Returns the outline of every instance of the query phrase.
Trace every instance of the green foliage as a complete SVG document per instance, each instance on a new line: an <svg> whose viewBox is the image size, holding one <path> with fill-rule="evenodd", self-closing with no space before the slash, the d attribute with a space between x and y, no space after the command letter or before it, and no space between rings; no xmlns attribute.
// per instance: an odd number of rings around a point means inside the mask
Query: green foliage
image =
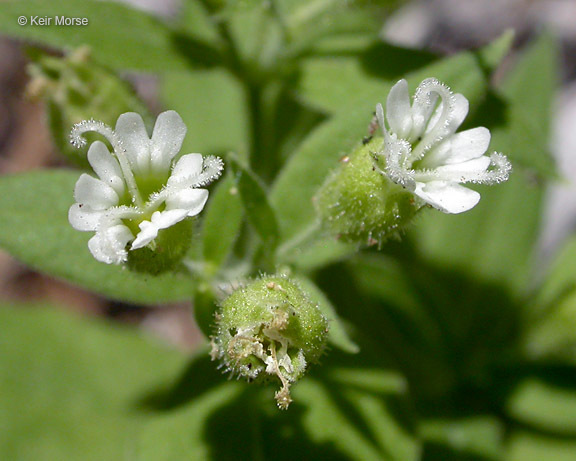
<svg viewBox="0 0 576 461"><path fill-rule="evenodd" d="M308 375L290 388L294 402L286 413L274 408L271 388L224 380L204 348L190 360L111 325L75 319L61 313L8 307L1 310L0 361L3 369L0 444L1 459L275 460L506 461L571 461L576 447L575 322L575 245L572 238L550 271L540 270L543 282L536 286L534 250L542 212L543 188L556 172L548 151L552 102L557 82L556 41L544 34L531 43L493 87L492 74L513 45L510 31L478 51L466 51L447 58L387 44L377 38L382 19L396 1L284 0L271 1L185 0L179 17L168 23L118 3L70 0L46 1L0 3L0 27L5 35L67 53L86 44L91 56L33 51L32 90L44 89L53 137L62 153L84 166L81 150L71 156L66 142L72 123L91 116L112 125L121 111L149 112L117 72L127 70L157 73L162 104L179 112L188 128L182 153L199 152L226 158L226 173L213 190L193 229L187 227L178 256L188 253L176 272L153 277L94 261L86 245L91 235L72 230L67 217L78 172L70 170L35 172L0 178L0 246L31 267L107 297L144 305L193 299L196 319L205 335L225 335L211 355L238 355L224 362L249 377L256 362L230 339L255 334L264 347L281 346L285 335L318 358L327 328L328 349ZM406 78L411 89L433 76L470 100L470 113L463 128L485 125L492 132L492 148L509 156L515 168L509 181L494 188L480 187L480 204L465 214L448 216L434 210L423 210L407 232L377 249L343 243L321 227L314 205L337 215L344 195L318 193L323 184L343 169L340 159L369 151L375 130L372 113L398 79ZM18 15L88 17L89 27L17 26ZM285 351L293 367L277 365L278 376L295 382L306 366L293 347ZM225 296L257 279L250 294L249 322L239 322L238 290L225 302ZM369 174L354 183L355 197L378 179ZM295 305L322 319L315 325ZM291 281L262 273L287 273ZM292 310L305 320L290 323ZM269 374L273 367L267 362L257 364ZM364 223L379 218L369 209Z"/></svg>
<svg viewBox="0 0 576 461"><path fill-rule="evenodd" d="M264 251L270 254L274 253L279 237L279 232L277 220L273 210L268 202L267 193L262 183L259 179L248 167L244 166L236 160L232 160L232 167L236 174L236 182L239 195L248 221L254 228L261 240L264 247Z"/></svg>
<svg viewBox="0 0 576 461"><path fill-rule="evenodd" d="M193 288L191 280L182 274L166 275L158 277L140 275L123 269L122 267L105 265L97 262L88 251L87 242L91 235L75 231L68 222L68 209L73 203L72 193L79 173L65 170L52 170L4 177L0 179L0 244L17 258L34 268L106 296L133 303L150 304L190 299Z"/></svg>
<svg viewBox="0 0 576 461"><path fill-rule="evenodd" d="M145 398L177 377L186 362L184 356L143 338L132 331L110 325L100 321L86 321L56 310L53 306L27 305L1 305L0 310L2 333L0 340L0 360L3 376L0 382L0 391L5 397L0 402L1 431L0 436L0 459L46 461L58 459L75 460L100 460L125 459L127 452L134 453L134 440L144 423L153 416L143 405Z"/></svg>
<svg viewBox="0 0 576 461"><path fill-rule="evenodd" d="M240 231L243 215L243 209L236 185L236 181L231 174L219 182L204 213L202 235L203 241L202 254L204 261L208 267L204 268L209 274L216 272L225 262L231 251Z"/></svg>
<svg viewBox="0 0 576 461"><path fill-rule="evenodd" d="M68 50L83 45L89 46L97 60L113 68L149 71L182 70L190 66L202 68L214 66L218 61L218 53L212 46L191 36L178 33L152 16L118 3L105 1L97 2L86 0L59 0L48 2L40 0L31 0L24 3L17 1L7 1L0 4L0 22L2 34L37 43ZM88 26L54 26L56 16L88 19ZM52 19L52 26L41 26L30 24L31 18L36 16L40 18L48 17ZM27 17L28 25L20 26L17 19L21 16Z"/></svg>

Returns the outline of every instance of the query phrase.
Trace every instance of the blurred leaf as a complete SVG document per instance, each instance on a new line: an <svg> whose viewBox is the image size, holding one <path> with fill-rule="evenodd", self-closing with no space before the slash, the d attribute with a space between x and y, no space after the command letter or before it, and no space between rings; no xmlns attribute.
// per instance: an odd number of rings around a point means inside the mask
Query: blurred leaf
<svg viewBox="0 0 576 461"><path fill-rule="evenodd" d="M549 148L554 99L559 81L558 69L559 69L558 45L555 39L547 34L543 34L528 47L511 73L502 88L502 93L508 103L508 113L510 136L510 148L509 155L514 165L526 168L544 177L555 176L555 165Z"/></svg>
<svg viewBox="0 0 576 461"><path fill-rule="evenodd" d="M509 444L508 454L504 457L504 461L574 461L576 450L576 438L569 439L549 437L541 434L525 431L514 433Z"/></svg>
<svg viewBox="0 0 576 461"><path fill-rule="evenodd" d="M576 287L572 286L569 293L563 293L561 298L556 301L543 312L539 313L531 321L526 339L526 351L530 357L537 359L545 359L576 364ZM539 310L543 306L538 306Z"/></svg>
<svg viewBox="0 0 576 461"><path fill-rule="evenodd" d="M501 459L504 435L504 427L498 419L484 416L476 416L474 417L451 420L427 420L422 423L421 432L425 440L424 452L422 461L497 461Z"/></svg>
<svg viewBox="0 0 576 461"><path fill-rule="evenodd" d="M2 330L0 337L0 365L2 369L0 409L0 458L5 460L32 461L74 460L93 461L126 459L127 453L133 453L135 439L143 423L153 415L139 407L139 399L144 395L174 379L186 363L184 356L143 338L134 331L93 320L87 320L38 305L5 305L0 308L0 322Z"/></svg>
<svg viewBox="0 0 576 461"><path fill-rule="evenodd" d="M115 2L79 0L58 0L47 2L40 0L29 0L25 2L17 1L0 2L0 26L2 34L32 42L66 50L83 45L91 46L96 60L113 68L152 71L180 70L190 67L202 68L215 66L219 60L218 52L211 45L187 35L179 34L155 18L143 12ZM54 26L57 17L64 16L70 18L88 18L88 26ZM50 17L53 25L47 26L34 25L30 23L34 17ZM21 16L27 17L28 25L20 26L17 19Z"/></svg>
<svg viewBox="0 0 576 461"><path fill-rule="evenodd" d="M525 379L519 383L513 391L507 403L508 413L516 420L526 425L536 429L559 435L576 437L576 382L573 378L576 374L576 368L571 368L564 373L564 379L551 373L547 373L544 379L531 378Z"/></svg>
<svg viewBox="0 0 576 461"><path fill-rule="evenodd" d="M279 248L278 255L279 262L292 265L301 271L306 272L311 272L324 266L344 260L357 251L357 245L341 243L330 235L324 235L318 226L313 226L301 236L306 239L299 238L292 241L288 241L283 247Z"/></svg>
<svg viewBox="0 0 576 461"><path fill-rule="evenodd" d="M328 112L338 112L355 103L372 100L374 106L379 102L385 102L389 88L401 78L407 78L410 88L415 89L420 82L426 78L433 77L447 84L456 92L463 93L470 102L472 109L485 93L488 74L499 64L511 45L511 33L506 34L478 51L460 53L454 56L443 58L436 57L429 53L413 49L403 48L383 42L369 42L361 45L352 52L338 52L331 43L334 39L327 40L316 50L323 50L324 55L313 55L304 60L301 74L297 89L303 99L321 110ZM342 42L336 42L342 48ZM338 75L337 79L332 77Z"/></svg>
<svg viewBox="0 0 576 461"><path fill-rule="evenodd" d="M239 461L270 460L280 461L284 460L383 461L416 461L418 451L405 402L405 384L396 374L370 369L332 369L322 378L306 377L293 386L294 401L288 411L283 412L274 407L272 388L262 388L235 382L225 382L216 388L202 390L194 384L198 377L205 382L205 365L198 361L184 375L179 389L182 393L177 401L166 408L171 411L152 421L142 433L138 460L158 461L175 459L218 460L234 459ZM190 383L194 389L189 391L184 383Z"/></svg>
<svg viewBox="0 0 576 461"><path fill-rule="evenodd" d="M236 181L231 174L227 174L218 184L209 201L206 209L203 214L202 238L203 242L203 259L211 267L207 269L210 273L215 273L225 262L231 251L240 231L243 215L243 209L236 185Z"/></svg>
<svg viewBox="0 0 576 461"><path fill-rule="evenodd" d="M211 43L216 43L220 41L220 37L217 30L216 22L210 14L209 10L206 6L206 2L201 0L182 0L180 7L174 26L179 28L186 33L203 41Z"/></svg>
<svg viewBox="0 0 576 461"><path fill-rule="evenodd" d="M538 304L541 306L549 306L561 300L563 296L573 291L576 287L576 237L571 237L558 252L554 261L548 271L548 274L538 293Z"/></svg>
<svg viewBox="0 0 576 461"><path fill-rule="evenodd" d="M352 340L349 336L346 327L338 315L334 307L322 290L315 285L313 281L301 275L295 275L294 278L308 294L311 300L317 303L318 306L324 315L329 321L329 329L328 340L330 344L346 352L354 354L359 352L359 347Z"/></svg>
<svg viewBox="0 0 576 461"><path fill-rule="evenodd" d="M515 36L515 31L512 29L508 29L501 34L501 36L494 40L482 49L480 49L478 53L485 67L491 70L496 68L511 50Z"/></svg>
<svg viewBox="0 0 576 461"><path fill-rule="evenodd" d="M32 61L29 69L32 79L28 86L30 96L44 99L47 104L48 123L52 137L59 151L74 163L83 167L88 167L86 156L88 148L78 149L71 145L69 136L73 125L84 120L95 119L114 127L119 116L126 112L138 112L142 117L151 132L153 120L146 106L138 97L128 83L120 79L115 73L91 60L89 50L82 46L63 58L53 56L38 49L30 50L29 55ZM88 141L98 139L96 134L88 133L86 137Z"/></svg>
<svg viewBox="0 0 576 461"><path fill-rule="evenodd" d="M377 102L384 102L389 88L405 74L432 61L433 56L423 52L401 48L381 42L363 41L357 47L352 37L345 42L331 38L316 45L317 53L303 59L301 66L301 71L296 89L303 101L326 113L338 112L360 101L371 101L374 108ZM347 46L353 49L342 52Z"/></svg>
<svg viewBox="0 0 576 461"><path fill-rule="evenodd" d="M565 244L558 253L537 293L530 307L532 311L525 342L527 353L534 358L545 358L576 363L576 238L571 237Z"/></svg>
<svg viewBox="0 0 576 461"><path fill-rule="evenodd" d="M96 261L89 252L87 242L93 234L74 230L68 222L68 210L73 202L73 190L80 173L64 170L52 170L9 176L0 178L0 245L17 258L36 269L108 297L139 304L152 304L190 299L193 289L193 280L183 274L171 274L154 277L133 273L120 266L109 265Z"/></svg>
<svg viewBox="0 0 576 461"><path fill-rule="evenodd" d="M279 233L277 218L273 209L268 201L267 193L264 186L260 180L248 167L244 166L238 161L233 159L232 162L236 175L236 181L238 190L248 221L252 226L263 242L265 251L272 255L278 243Z"/></svg>
<svg viewBox="0 0 576 461"><path fill-rule="evenodd" d="M177 111L182 117L187 126L188 131L182 148L184 152L199 152L205 154L225 155L229 150L236 153L242 158L247 158L249 138L248 119L248 111L242 88L239 82L223 69L203 72L169 73L164 74L161 80L161 93L163 102L166 107Z"/></svg>

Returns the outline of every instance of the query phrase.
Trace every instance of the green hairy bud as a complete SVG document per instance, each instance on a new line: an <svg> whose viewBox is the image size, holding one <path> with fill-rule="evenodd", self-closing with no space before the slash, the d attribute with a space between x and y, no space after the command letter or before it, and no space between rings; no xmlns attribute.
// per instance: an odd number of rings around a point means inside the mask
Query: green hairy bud
<svg viewBox="0 0 576 461"><path fill-rule="evenodd" d="M292 400L290 396L290 385L303 376L309 363L316 362L323 352L326 344L328 329L328 322L317 306L295 282L284 276L275 275L263 277L234 292L222 302L221 307L216 316L216 333L212 338L212 360L220 359L227 371L251 381L264 382L277 379L281 384L281 388L275 395L279 409L287 409Z"/></svg>
<svg viewBox="0 0 576 461"><path fill-rule="evenodd" d="M342 241L368 245L381 244L390 237L397 236L410 222L422 205L414 201L414 195L401 186L393 182L380 172L384 166L379 164L383 159L375 154L381 149L384 140L379 136L369 142L360 146L349 155L341 159L341 166L328 178L314 198L315 207L324 229Z"/></svg>

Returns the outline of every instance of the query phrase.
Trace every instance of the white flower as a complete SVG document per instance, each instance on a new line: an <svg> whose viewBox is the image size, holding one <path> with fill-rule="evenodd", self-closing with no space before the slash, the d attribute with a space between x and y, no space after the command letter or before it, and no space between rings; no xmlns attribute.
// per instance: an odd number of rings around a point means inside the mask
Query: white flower
<svg viewBox="0 0 576 461"><path fill-rule="evenodd" d="M142 118L137 113L125 113L118 118L115 131L101 122L91 120L82 122L74 126L70 137L73 145L82 146L87 142L81 135L88 131L98 132L108 140L113 149L113 155L103 142L96 141L91 144L88 153L88 160L99 179L83 173L76 183L74 195L76 202L69 210L69 221L74 228L81 231L96 231L88 244L90 251L99 262L118 264L127 261L128 252L149 245L153 248L159 231L200 213L208 199L208 190L202 188L220 176L223 166L222 161L216 157L204 157L197 153L187 154L174 161L180 149L187 129L180 116L174 111L167 111L158 116L151 139L147 133Z"/></svg>
<svg viewBox="0 0 576 461"><path fill-rule="evenodd" d="M490 142L490 131L483 126L456 133L468 112L468 101L462 94L453 94L449 88L435 79L430 78L423 81L417 89L411 106L407 80L401 80L393 86L387 98L386 111L387 127L384 118L384 111L380 103L376 108L377 119L384 134L383 148L375 155L384 157L386 167L381 168L375 163L380 172L412 192L425 202L446 213L461 213L474 207L480 200L479 193L461 185L465 183L493 184L507 180L512 166L505 156L499 153L492 153L489 157L484 155Z"/></svg>

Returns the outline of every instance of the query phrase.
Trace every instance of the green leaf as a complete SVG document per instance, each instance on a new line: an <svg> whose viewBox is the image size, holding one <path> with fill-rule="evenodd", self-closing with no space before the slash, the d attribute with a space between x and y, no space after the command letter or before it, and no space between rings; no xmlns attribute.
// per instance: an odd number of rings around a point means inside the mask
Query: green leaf
<svg viewBox="0 0 576 461"><path fill-rule="evenodd" d="M317 53L303 59L299 78L296 89L302 100L319 110L328 113L338 112L360 101L372 100L375 108L376 102L384 102L389 88L407 73L432 61L434 56L423 52L402 48L382 42L364 41L358 46L354 46L355 42L351 38L345 43L342 38L334 45L335 39L326 40L316 45ZM344 50L347 46L356 49Z"/></svg>
<svg viewBox="0 0 576 461"><path fill-rule="evenodd" d="M227 174L218 184L211 197L206 208L203 213L203 224L202 231L203 253L204 262L210 266L207 271L213 275L224 264L231 251L240 231L243 215L242 203L239 196L235 178L231 174Z"/></svg>
<svg viewBox="0 0 576 461"><path fill-rule="evenodd" d="M572 292L576 287L576 237L571 237L558 252L539 291L537 303L541 309L553 305L562 300L563 296Z"/></svg>
<svg viewBox="0 0 576 461"><path fill-rule="evenodd" d="M0 309L0 323L2 327L0 338L0 365L3 371L0 389L0 459L30 461L76 460L93 461L126 459L127 453L133 453L136 438L142 425L154 415L143 408L141 402L146 396L175 379L185 365L186 357L144 338L131 329L122 328L99 321L83 319L39 305L3 305Z"/></svg>
<svg viewBox="0 0 576 461"><path fill-rule="evenodd" d="M202 68L216 65L219 59L217 50L204 42L184 34L179 34L155 18L145 13L115 2L79 0L59 0L48 2L41 0L30 0L25 2L15 1L0 2L0 26L2 34L32 42L68 50L72 47L87 45L91 47L96 60L113 68L152 71L181 70L190 67ZM56 18L62 16L73 18L86 18L89 25L63 26L55 26ZM51 18L51 25L42 26L31 23L36 18ZM22 16L27 19L28 25L20 26L17 19Z"/></svg>
<svg viewBox="0 0 576 461"><path fill-rule="evenodd" d="M339 317L334 307L328 298L323 292L312 280L301 275L295 275L294 277L309 296L312 301L316 302L319 308L322 312L329 322L329 328L328 341L334 346L346 352L354 354L358 353L360 349L356 343L351 339L343 322Z"/></svg>
<svg viewBox="0 0 576 461"><path fill-rule="evenodd" d="M554 176L556 170L549 146L554 99L559 82L559 52L556 40L549 35L543 34L528 47L515 68L506 81L502 88L502 94L509 105L507 116L510 133L510 149L509 154L514 166L526 168L531 174L535 173L545 178Z"/></svg>
<svg viewBox="0 0 576 461"><path fill-rule="evenodd" d="M420 432L425 440L424 451L422 461L446 461L467 460L500 461L503 447L504 431L503 425L498 419L485 416L473 416L468 418L456 419L442 419L426 420L422 423Z"/></svg>
<svg viewBox="0 0 576 461"><path fill-rule="evenodd" d="M357 245L342 243L330 236L324 236L321 231L319 224L315 224L305 231L295 239L287 242L278 249L278 261L283 264L291 265L303 272L310 272L318 269L324 266L344 260L357 251Z"/></svg>
<svg viewBox="0 0 576 461"><path fill-rule="evenodd" d="M264 245L265 251L272 255L278 243L279 232L277 219L275 213L268 200L268 195L263 184L260 180L248 167L244 166L238 161L234 159L232 162L236 175L237 186L247 219L261 239Z"/></svg>
<svg viewBox="0 0 576 461"><path fill-rule="evenodd" d="M231 382L224 383L200 394L196 391L186 393L183 380L182 391L190 397L182 395L176 407L169 407L170 412L151 422L142 433L138 460L143 461L158 461L178 459L210 460L231 459L246 461L272 459L276 461L288 460L383 461L416 461L418 452L405 401L405 383L395 374L377 370L353 368L332 369L320 378L307 377L293 386L294 401L288 411L283 412L275 408L272 389ZM203 377L204 367L199 364L189 370L185 377L186 382L193 383L195 379Z"/></svg>
<svg viewBox="0 0 576 461"><path fill-rule="evenodd" d="M297 90L303 99L315 107L326 112L338 112L362 101L372 100L374 107L378 101L384 103L390 86L402 78L407 78L410 88L415 89L424 78L434 77L450 86L454 91L463 93L470 102L472 108L485 94L488 74L499 64L511 45L512 34L506 32L503 36L478 51L464 52L445 58L439 58L429 53L400 47L382 42L368 42L352 52L345 53L329 48L324 51L325 55L313 55L303 61L301 75L298 83ZM324 42L323 47L335 40L332 39ZM337 80L332 77L338 75Z"/></svg>
<svg viewBox="0 0 576 461"><path fill-rule="evenodd" d="M525 348L528 355L533 358L540 359L544 358L565 363L576 364L576 288L572 282L568 293L560 293L560 299L556 300L544 310L542 305L537 305L537 312L530 322L525 340Z"/></svg>
<svg viewBox="0 0 576 461"><path fill-rule="evenodd" d="M575 374L576 369L572 368L566 372L567 376L564 382L558 379L554 382L554 375L545 376L545 379L529 378L519 383L513 391L507 403L508 413L516 420L533 428L560 435L576 437L576 386L572 378Z"/></svg>
<svg viewBox="0 0 576 461"><path fill-rule="evenodd" d="M520 431L513 434L509 443L508 453L504 458L505 461L573 461L576 450L576 439L566 439L550 437L542 434L525 431Z"/></svg>
<svg viewBox="0 0 576 461"><path fill-rule="evenodd" d="M80 175L76 171L52 170L15 175L0 178L0 245L17 258L36 269L108 297L134 303L145 304L190 300L193 289L193 281L183 274L173 274L154 277L133 273L119 266L109 265L96 261L89 252L87 242L92 234L74 230L68 222L68 209L72 205L74 185Z"/></svg>
<svg viewBox="0 0 576 461"><path fill-rule="evenodd" d="M237 80L224 70L219 69L210 71L178 73L166 73L161 80L161 94L164 105L168 108L176 110L182 117L188 128L187 134L182 148L184 152L199 152L205 154L223 155L230 151L234 152L242 158L247 158L249 138L248 110L241 85Z"/></svg>

